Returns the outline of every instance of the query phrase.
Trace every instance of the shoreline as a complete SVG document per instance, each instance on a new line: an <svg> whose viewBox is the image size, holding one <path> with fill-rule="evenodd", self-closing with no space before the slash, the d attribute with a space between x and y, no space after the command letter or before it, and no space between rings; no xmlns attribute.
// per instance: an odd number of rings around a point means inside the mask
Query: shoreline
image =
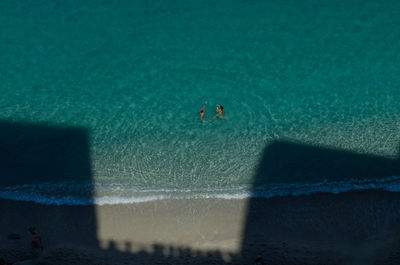
<svg viewBox="0 0 400 265"><path fill-rule="evenodd" d="M29 251L29 237L25 230L31 225L35 226L42 236L45 249L43 260L51 264L133 264L156 264L250 264L254 257L262 255L266 264L350 264L395 264L390 261L400 261L400 253L395 249L400 246L399 221L393 221L388 231L369 236L363 234L364 230L355 231L354 238L344 236L351 225L365 225L369 230L367 215L362 215L358 210L360 206L369 205L372 214L371 221L384 216L378 209L384 210L382 200L392 209L400 199L397 194L379 191L345 193L340 195L326 194L318 194L310 196L280 197L269 199L242 200L204 199L176 200L168 200L129 204L93 206L65 206L41 205L30 202L23 202L0 199L0 208L5 217L0 219L0 256L11 262L24 259L25 254ZM349 220L355 219L354 224L350 222L334 226L336 221L346 219L342 215L332 222L325 221L331 219L339 213L353 216ZM21 235L21 240L9 240L6 236L13 233ZM349 205L346 209L346 204L356 198L360 201L360 205ZM260 207L256 212L263 218L254 217L251 212L254 207ZM287 219L292 219L292 222L282 223ZM314 222L310 227L306 222ZM374 209L373 201L378 205ZM304 222L307 216L313 216ZM378 260L384 260L380 263L374 263Z"/></svg>
<svg viewBox="0 0 400 265"><path fill-rule="evenodd" d="M51 184L36 184L7 187L3 188L0 193L0 199L7 199L15 201L28 202L32 202L45 205L56 205L61 206L68 205L72 206L77 205L94 205L99 206L143 203L156 201L177 200L194 200L213 199L217 200L221 199L226 200L247 200L255 198L266 199L272 199L276 197L306 196L310 196L318 194L339 194L355 192L363 192L373 190L379 190L387 192L400 192L400 188L396 188L399 181L400 177L395 176L374 180L369 179L361 180L337 181L330 182L294 184L277 184L262 188L253 189L250 185L237 186L232 188L198 189L185 189L181 190L175 189L156 189L132 187L120 184L117 189L110 194L105 190L111 187L105 186L87 185L86 190L80 192L80 195L92 194L88 197L72 196L59 196L60 191L62 195L67 190L73 190L76 183L70 188L67 183L53 185ZM40 194L36 193L39 186L40 188ZM122 192L125 196L119 196ZM96 190L99 187L100 191Z"/></svg>

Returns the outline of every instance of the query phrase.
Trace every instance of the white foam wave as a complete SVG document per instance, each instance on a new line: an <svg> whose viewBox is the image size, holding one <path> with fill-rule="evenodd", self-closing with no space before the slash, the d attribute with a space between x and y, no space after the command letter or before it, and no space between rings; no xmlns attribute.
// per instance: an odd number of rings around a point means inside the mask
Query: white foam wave
<svg viewBox="0 0 400 265"><path fill-rule="evenodd" d="M103 196L105 197L100 197L95 199L95 204L98 205L106 205L121 204L125 204L140 203L152 201L167 199L167 197L163 196L155 196L135 197L129 197L131 198L125 197L127 198L116 196Z"/></svg>
<svg viewBox="0 0 400 265"><path fill-rule="evenodd" d="M129 185L117 184L78 185L73 183L51 184L24 185L0 188L0 198L22 201L29 201L41 204L54 205L90 205L94 204L99 205L125 204L140 203L159 200L172 199L187 199L191 198L202 199L211 199L209 198L232 200L254 197L270 198L280 196L294 196L307 195L317 193L331 193L336 194L351 191L362 190L379 189L394 192L400 192L400 177L392 177L378 180L353 180L337 182L327 182L300 184L278 184L258 187L254 190L249 186L240 186L228 188L164 189L148 188Z"/></svg>

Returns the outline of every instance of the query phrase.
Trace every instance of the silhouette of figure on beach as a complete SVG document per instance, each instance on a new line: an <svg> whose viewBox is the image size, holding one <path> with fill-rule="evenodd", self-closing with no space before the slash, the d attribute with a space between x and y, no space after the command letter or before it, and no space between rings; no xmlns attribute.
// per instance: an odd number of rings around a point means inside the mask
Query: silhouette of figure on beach
<svg viewBox="0 0 400 265"><path fill-rule="evenodd" d="M31 236L31 252L33 256L37 256L37 255L42 253L43 251L43 249L41 237L40 235L35 228L35 227L30 226L28 230Z"/></svg>

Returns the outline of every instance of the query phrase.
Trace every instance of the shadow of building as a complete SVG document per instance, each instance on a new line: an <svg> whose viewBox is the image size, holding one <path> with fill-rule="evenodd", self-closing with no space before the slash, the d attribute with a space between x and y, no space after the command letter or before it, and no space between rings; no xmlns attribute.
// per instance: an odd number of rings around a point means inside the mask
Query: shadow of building
<svg viewBox="0 0 400 265"><path fill-rule="evenodd" d="M13 200L27 200L38 201L46 204L50 201L57 202L57 198L67 198L66 193L71 192L70 185L79 184L86 187L84 191L81 191L82 198L92 198L92 176L91 171L88 132L85 128L62 126L55 126L44 124L20 123L2 120L0 124L0 167L1 171L0 186L2 197L8 197ZM43 219L55 224L51 231L71 242L77 242L82 241L82 237L72 239L72 235L84 235L84 241L91 242L97 242L96 235L96 220L93 206L84 207L78 215L74 214L64 211L59 211L55 205L42 206L43 211L38 212L32 211L28 208L20 209L11 209L14 205L13 201L1 204L1 211L4 215L3 222L13 219L13 223L4 223L3 227L14 228L14 231L22 231L31 226L35 226L39 232L45 230L41 225ZM90 229L83 229L83 223L90 223ZM60 199L59 204L68 202ZM53 242L45 242L51 245Z"/></svg>
<svg viewBox="0 0 400 265"><path fill-rule="evenodd" d="M246 256L252 256L257 255L256 249L269 240L283 243L281 250L288 249L287 243L305 241L321 244L325 242L336 242L356 248L370 239L383 235L388 232L399 227L400 215L400 197L398 193L377 189L377 186L383 183L393 176L400 176L400 160L371 155L367 155L286 141L276 141L266 147L261 158L253 184L253 195L248 204L243 233L241 255ZM263 192L272 186L288 187L287 183L291 185L292 190L283 190L282 196L277 195L271 198L263 198ZM349 264L355 257L337 257L333 264ZM296 264L314 264L315 260L307 260L306 255L304 259L298 262L290 261ZM300 188L300 194L296 194L296 187ZM284 254L274 251L274 255ZM290 262L282 259L283 263ZM268 248L264 245L260 248Z"/></svg>
<svg viewBox="0 0 400 265"><path fill-rule="evenodd" d="M251 264L253 258L261 254L268 263L269 259L268 255L274 255L273 260L285 265L288 261L294 264L315 264L315 260L310 260L305 257L300 260L287 260L289 246L292 241L307 240L313 242L322 242L334 239L355 243L362 242L398 226L400 218L400 199L398 194L376 189L372 186L363 191L352 191L335 194L318 192L314 194L295 196L288 195L269 198L260 197L258 192L268 190L269 185L282 184L294 184L338 183L351 179L357 181L380 180L400 174L400 165L399 160L370 155L364 155L341 150L337 150L306 145L299 143L278 141L266 146L253 182L253 195L248 201L240 252L228 255L230 261L226 261L220 251L200 251L184 247L174 247L157 244L152 246L152 251L140 251L133 254L131 242L125 242L125 251L117 250L115 242L110 241L106 249L101 248L97 234L98 225L93 203L80 207L64 207L61 212L56 205L34 206L42 207L41 216L28 209L10 209L18 204L13 201L1 202L1 211L10 217L2 220L3 227L20 231L33 224L40 231L40 220L46 218L55 227L45 229L61 236L70 244L92 246L103 255L103 260L92 264L113 264L112 257L116 255L127 264L137 264L137 260L145 264L245 264ZM0 188L10 187L24 183L40 196L40 189L47 184L60 188L59 192L69 192L61 188L67 183L80 183L87 187L85 197L94 198L88 135L87 129L81 128L52 126L43 124L26 124L4 121L0 121L0 167L2 174L0 181ZM268 245L268 240L282 243L279 249L271 249ZM334 260L332 264L341 264L344 260ZM90 263L84 256L81 262ZM11 224L6 220L19 220ZM10 232L0 228L2 234Z"/></svg>

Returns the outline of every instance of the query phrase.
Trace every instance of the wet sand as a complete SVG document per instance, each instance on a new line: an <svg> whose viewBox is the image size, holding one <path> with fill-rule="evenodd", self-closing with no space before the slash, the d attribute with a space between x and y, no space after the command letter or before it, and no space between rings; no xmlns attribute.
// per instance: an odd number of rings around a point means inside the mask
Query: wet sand
<svg viewBox="0 0 400 265"><path fill-rule="evenodd" d="M400 264L400 234L397 229L399 220L385 217L371 202L375 201L382 211L397 210L398 195L386 192L354 192L340 195L327 194L293 197L279 197L267 200L218 200L214 199L166 200L132 204L94 206L56 206L6 200L0 200L0 208L3 215L0 221L0 254L8 263L24 260L29 249L29 236L26 229L33 224L41 234L45 251L39 260L44 264L251 264L254 257L261 255L267 264ZM371 208L368 216L360 213L358 207L363 205L345 208L346 202L353 200L355 196ZM363 232L373 227L371 220L375 220L376 232L367 235ZM11 234L19 234L22 239L14 240L6 237ZM348 233L352 225L361 227L353 234ZM389 208L384 210L377 198L385 201ZM350 215L350 211L354 215L347 220L339 214ZM340 220L345 220L342 224L335 224ZM381 229L381 221L386 225Z"/></svg>

